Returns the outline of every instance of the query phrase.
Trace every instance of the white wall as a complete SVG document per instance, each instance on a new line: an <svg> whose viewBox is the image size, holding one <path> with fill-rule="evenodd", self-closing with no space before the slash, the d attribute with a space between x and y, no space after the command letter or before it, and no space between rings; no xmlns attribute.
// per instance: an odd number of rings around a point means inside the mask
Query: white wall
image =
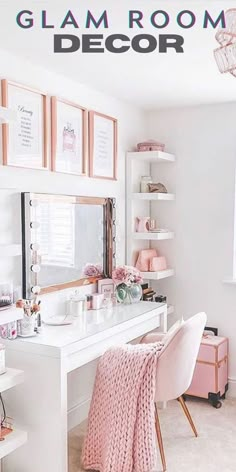
<svg viewBox="0 0 236 472"><path fill-rule="evenodd" d="M41 90L51 95L56 95L78 103L88 109L93 109L112 116L118 119L118 182L112 182L49 172L13 168L0 166L0 243L19 242L21 238L20 221L20 204L19 195L20 191L26 191L80 195L117 197L118 206L117 210L119 223L118 261L124 263L125 251L125 153L128 149L132 149L139 140L145 138L145 118L141 111L109 96L104 95L78 83L70 80L33 65L25 60L10 55L6 52L0 50L1 77L20 82ZM0 259L0 280L6 280L13 279L17 286L21 280L21 259ZM43 300L42 309L50 312L64 310L65 293L60 292L57 297L50 295ZM74 377L72 382L70 378L69 401L70 409L78 403L79 398L86 399L89 394L78 383ZM91 389L94 367L91 371L83 369L81 375L85 386L87 381ZM10 191L2 190L7 188L13 189ZM0 154L0 163L2 158Z"/></svg>
<svg viewBox="0 0 236 472"><path fill-rule="evenodd" d="M231 393L236 394L236 286L223 284L223 279L233 274L233 240L236 146L236 102L222 105L175 109L148 113L149 135L166 143L166 150L175 153L177 157L175 168L176 192L175 215L173 222L173 228L176 232L174 262L176 270L176 278L169 282L164 282L176 307L176 316L188 317L201 310L206 312L208 316L208 324L219 328L219 333L229 337L230 345L230 363Z"/></svg>
<svg viewBox="0 0 236 472"><path fill-rule="evenodd" d="M0 165L0 214L1 220L0 243L20 242L20 220L19 191L27 191L116 197L118 201L120 263L124 262L125 240L125 168L124 159L126 150L133 148L137 141L150 137L157 138L165 142L169 151L177 154L177 162L169 182L170 190L176 190L175 214L172 221L172 228L177 232L172 255L177 277L172 280L160 282L161 290L166 288L171 302L176 305L176 316L189 316L199 310L206 310L209 324L218 326L221 334L230 336L230 379L236 379L236 349L235 310L236 294L235 287L223 284L223 279L232 273L234 193L234 183L236 148L235 130L236 116L236 104L180 109L155 112L145 115L141 111L86 87L14 57L10 57L6 52L0 51L1 76L27 84L52 94L61 96L85 106L112 115L119 120L118 182L112 182L38 171L9 168ZM88 406L87 400L91 391L95 367L95 363L88 368L81 369L79 375L87 389L80 386L77 374L69 376L69 401L71 425L78 418L83 410L77 408L78 403L84 403ZM0 280L13 278L16 284L20 283L20 259L1 259L0 264ZM48 311L62 311L66 293L59 293L56 299L53 294L44 299L44 305ZM162 180L162 171L160 167L158 178ZM11 192L6 192L3 188L11 188ZM163 225L166 218L163 213Z"/></svg>

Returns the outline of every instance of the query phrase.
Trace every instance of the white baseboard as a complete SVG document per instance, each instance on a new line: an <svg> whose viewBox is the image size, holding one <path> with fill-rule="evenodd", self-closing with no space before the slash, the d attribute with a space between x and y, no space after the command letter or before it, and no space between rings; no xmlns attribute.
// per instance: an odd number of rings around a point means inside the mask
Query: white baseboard
<svg viewBox="0 0 236 472"><path fill-rule="evenodd" d="M80 401L81 402L74 406L69 410L68 411L68 431L69 431L77 426L85 420L88 416L91 398L87 398Z"/></svg>
<svg viewBox="0 0 236 472"><path fill-rule="evenodd" d="M231 378L230 377L228 382L229 384L229 389L227 395L230 398L236 398L236 379Z"/></svg>

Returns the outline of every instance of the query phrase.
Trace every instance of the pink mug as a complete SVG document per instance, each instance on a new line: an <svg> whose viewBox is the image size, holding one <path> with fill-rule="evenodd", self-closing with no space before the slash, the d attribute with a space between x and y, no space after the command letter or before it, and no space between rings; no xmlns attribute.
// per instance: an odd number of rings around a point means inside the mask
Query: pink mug
<svg viewBox="0 0 236 472"><path fill-rule="evenodd" d="M150 228L149 226L150 222L150 217L136 217L136 232L148 232Z"/></svg>

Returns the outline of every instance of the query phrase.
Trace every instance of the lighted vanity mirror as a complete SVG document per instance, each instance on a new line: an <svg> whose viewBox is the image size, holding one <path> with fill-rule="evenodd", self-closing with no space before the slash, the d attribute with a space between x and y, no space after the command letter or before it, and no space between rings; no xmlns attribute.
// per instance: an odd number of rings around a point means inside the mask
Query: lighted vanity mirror
<svg viewBox="0 0 236 472"><path fill-rule="evenodd" d="M40 289L40 293L46 293L72 287L93 283L97 276L84 276L84 270L86 264L90 263L101 267L103 276L110 276L115 263L115 199L109 198L102 198L58 195L27 193L22 193L22 234L23 256L23 296L29 298Z"/></svg>

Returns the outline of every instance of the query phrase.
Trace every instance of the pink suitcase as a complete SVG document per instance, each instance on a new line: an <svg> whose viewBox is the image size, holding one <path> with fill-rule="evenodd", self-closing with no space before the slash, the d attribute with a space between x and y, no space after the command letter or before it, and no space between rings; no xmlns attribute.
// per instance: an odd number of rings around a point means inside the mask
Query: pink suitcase
<svg viewBox="0 0 236 472"><path fill-rule="evenodd" d="M209 335L205 335L202 340L194 373L191 385L187 391L186 395L194 396L208 399L214 407L219 408L222 406L220 399L224 399L228 388L228 339L224 337Z"/></svg>

